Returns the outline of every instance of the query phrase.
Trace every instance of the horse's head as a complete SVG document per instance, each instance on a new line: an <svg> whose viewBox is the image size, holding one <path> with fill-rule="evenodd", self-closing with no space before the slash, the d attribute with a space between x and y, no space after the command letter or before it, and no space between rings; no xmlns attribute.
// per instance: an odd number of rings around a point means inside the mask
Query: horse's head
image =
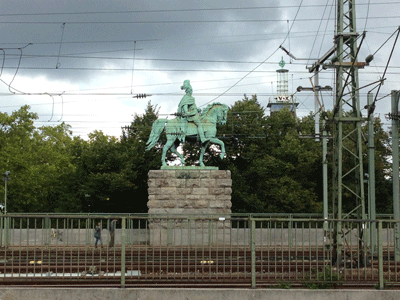
<svg viewBox="0 0 400 300"><path fill-rule="evenodd" d="M212 123L225 124L229 108L227 105L217 102L205 106L207 107L203 109L201 115L204 120L208 120L212 122Z"/></svg>
<svg viewBox="0 0 400 300"><path fill-rule="evenodd" d="M209 120L214 123L222 124L222 125L226 124L227 119L227 115L229 108L227 105L220 103L216 102L216 103L209 104L202 112L202 117Z"/></svg>
<svg viewBox="0 0 400 300"><path fill-rule="evenodd" d="M227 116L229 108L228 106L224 104L220 104L218 109L219 109L217 116L217 122L218 124L225 125L227 121Z"/></svg>

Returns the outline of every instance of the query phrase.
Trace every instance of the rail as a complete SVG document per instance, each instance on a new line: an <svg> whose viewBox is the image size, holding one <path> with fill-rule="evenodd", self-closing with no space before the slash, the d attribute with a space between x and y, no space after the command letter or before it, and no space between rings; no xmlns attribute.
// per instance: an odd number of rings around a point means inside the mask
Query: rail
<svg viewBox="0 0 400 300"><path fill-rule="evenodd" d="M394 233L399 223L392 220L333 220L316 218L268 217L249 215L188 215L184 216L144 215L108 215L8 214L0 218L0 285L52 285L79 286L83 285L110 286L207 287L299 287L312 288L357 287L400 288L400 255ZM102 230L96 248L94 229L99 222ZM113 219L117 220L113 241L110 226Z"/></svg>

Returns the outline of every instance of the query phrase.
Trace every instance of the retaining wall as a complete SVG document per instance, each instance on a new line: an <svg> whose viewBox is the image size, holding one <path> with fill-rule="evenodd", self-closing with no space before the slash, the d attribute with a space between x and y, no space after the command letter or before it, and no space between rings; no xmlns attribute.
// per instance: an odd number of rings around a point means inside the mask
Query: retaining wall
<svg viewBox="0 0 400 300"><path fill-rule="evenodd" d="M400 291L384 290L304 290L289 289L287 290L271 289L171 289L167 288L151 289L138 288L134 289L102 288L63 288L0 288L0 300L63 300L67 299L82 300L107 300L111 299L126 300L153 300L157 299L170 300L202 300L206 299L221 300L245 300L249 299L254 300L285 300L289 299L294 300L335 300L339 299L364 300L396 300L400 298Z"/></svg>

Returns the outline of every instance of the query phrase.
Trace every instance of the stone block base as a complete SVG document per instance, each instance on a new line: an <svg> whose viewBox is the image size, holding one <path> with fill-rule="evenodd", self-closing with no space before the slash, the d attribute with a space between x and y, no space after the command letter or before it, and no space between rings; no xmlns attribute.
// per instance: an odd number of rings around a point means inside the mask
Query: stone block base
<svg viewBox="0 0 400 300"><path fill-rule="evenodd" d="M221 239L214 233L210 233L210 228L219 232L223 241L225 233L220 233L231 227L230 223L232 183L230 171L199 168L181 168L150 170L148 177L148 191L149 195L148 204L150 218L149 222L150 236L150 243L154 245L166 245L175 243L181 245L205 244L214 243Z"/></svg>

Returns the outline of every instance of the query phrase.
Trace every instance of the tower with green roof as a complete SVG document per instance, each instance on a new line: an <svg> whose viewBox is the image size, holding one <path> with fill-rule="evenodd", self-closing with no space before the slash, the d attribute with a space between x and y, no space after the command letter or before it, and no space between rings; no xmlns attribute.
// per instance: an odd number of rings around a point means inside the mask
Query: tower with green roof
<svg viewBox="0 0 400 300"><path fill-rule="evenodd" d="M285 65L285 60L284 62L283 57L279 63L280 69L276 70L277 74L277 92L275 96L269 99L269 102L267 106L270 110L271 114L279 111L283 109L287 109L291 111L296 116L296 108L298 105L298 103L295 103L293 96L289 94L288 81L288 70L284 69Z"/></svg>

